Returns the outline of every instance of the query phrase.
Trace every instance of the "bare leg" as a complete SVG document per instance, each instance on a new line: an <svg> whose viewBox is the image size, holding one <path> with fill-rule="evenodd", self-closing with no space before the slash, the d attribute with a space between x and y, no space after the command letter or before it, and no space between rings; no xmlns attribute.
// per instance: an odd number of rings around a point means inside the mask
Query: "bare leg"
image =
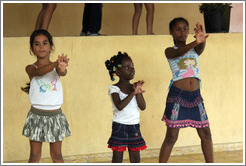
<svg viewBox="0 0 246 166"><path fill-rule="evenodd" d="M46 3L48 4L43 4L42 10L40 12L37 19L35 30L42 29L48 30L49 24L51 20L53 13L56 8L57 4L56 6L56 3Z"/></svg>
<svg viewBox="0 0 246 166"><path fill-rule="evenodd" d="M43 2L42 7L41 11L40 11L38 16L36 22L35 30L37 30L41 29L42 21L45 10L47 6L48 5L44 3Z"/></svg>
<svg viewBox="0 0 246 166"><path fill-rule="evenodd" d="M213 163L214 161L213 147L211 135L210 128L208 127L204 128L197 128L197 132L201 140L201 145L202 149L205 159L206 163Z"/></svg>
<svg viewBox="0 0 246 166"><path fill-rule="evenodd" d="M112 159L112 163L122 163L123 159L123 152L119 152L114 150L113 153Z"/></svg>
<svg viewBox="0 0 246 166"><path fill-rule="evenodd" d="M27 162L32 163L38 163L40 161L41 155L42 146L42 142L31 141L30 139L30 154L29 161Z"/></svg>
<svg viewBox="0 0 246 166"><path fill-rule="evenodd" d="M47 7L44 13L42 23L41 29L49 30L48 29L48 27L54 11L56 8L56 3L49 3L48 2Z"/></svg>
<svg viewBox="0 0 246 166"><path fill-rule="evenodd" d="M134 9L135 9L132 21L132 33L133 35L137 35L138 27L140 18L142 11L142 4L140 3L134 3Z"/></svg>
<svg viewBox="0 0 246 166"><path fill-rule="evenodd" d="M50 144L50 154L54 163L64 163L61 150L62 145L62 141L57 142L51 143Z"/></svg>
<svg viewBox="0 0 246 166"><path fill-rule="evenodd" d="M131 163L140 163L140 152L138 151L132 151L128 149L129 153L130 164Z"/></svg>
<svg viewBox="0 0 246 166"><path fill-rule="evenodd" d="M147 12L146 18L147 28L147 34L154 34L153 31L153 27L154 13L154 4L152 3L145 3L145 5Z"/></svg>
<svg viewBox="0 0 246 166"><path fill-rule="evenodd" d="M171 128L167 127L167 129L165 139L162 145L159 156L159 163L166 163L168 160L170 156L172 149L178 138L179 130L180 129L175 128Z"/></svg>

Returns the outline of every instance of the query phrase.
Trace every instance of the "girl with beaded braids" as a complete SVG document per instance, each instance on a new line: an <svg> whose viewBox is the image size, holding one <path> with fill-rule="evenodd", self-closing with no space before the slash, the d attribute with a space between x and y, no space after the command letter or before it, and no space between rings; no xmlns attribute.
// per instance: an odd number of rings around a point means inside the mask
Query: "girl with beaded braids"
<svg viewBox="0 0 246 166"><path fill-rule="evenodd" d="M128 147L130 162L133 163L140 163L140 150L146 149L147 147L144 140L141 135L139 122L140 120L140 112L138 108L142 110L146 109L146 104L143 95L142 95L145 91L141 89L145 81L139 81L132 84L129 82L134 78L135 72L134 65L130 57L125 53L118 52L118 55L115 55L105 62L107 68L112 81L114 81L114 76L118 76L119 80L116 84L109 86L109 94L111 98L113 111L113 116L112 131L111 136L108 141L108 147L112 149L113 151L112 163L121 163L123 159L123 153Z"/></svg>

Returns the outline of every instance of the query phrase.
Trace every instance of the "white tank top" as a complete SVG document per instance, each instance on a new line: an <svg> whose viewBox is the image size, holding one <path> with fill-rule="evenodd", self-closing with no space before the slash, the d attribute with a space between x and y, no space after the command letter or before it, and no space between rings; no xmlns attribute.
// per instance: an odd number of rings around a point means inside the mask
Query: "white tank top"
<svg viewBox="0 0 246 166"><path fill-rule="evenodd" d="M47 110L52 110L59 109L61 106L63 102L63 94L61 81L59 76L55 68L52 71L42 76L39 76L33 77L30 83L29 96L30 101L33 107L38 109Z"/></svg>

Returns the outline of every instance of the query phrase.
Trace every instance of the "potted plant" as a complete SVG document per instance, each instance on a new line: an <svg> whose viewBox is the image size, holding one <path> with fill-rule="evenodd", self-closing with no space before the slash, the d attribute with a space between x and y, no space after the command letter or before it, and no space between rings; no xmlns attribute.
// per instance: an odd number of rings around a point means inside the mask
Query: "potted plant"
<svg viewBox="0 0 246 166"><path fill-rule="evenodd" d="M230 19L230 15L231 9L232 8L231 3L202 3L199 7L200 12L203 13L204 17L205 26L207 34L208 33L220 33L229 32Z"/></svg>

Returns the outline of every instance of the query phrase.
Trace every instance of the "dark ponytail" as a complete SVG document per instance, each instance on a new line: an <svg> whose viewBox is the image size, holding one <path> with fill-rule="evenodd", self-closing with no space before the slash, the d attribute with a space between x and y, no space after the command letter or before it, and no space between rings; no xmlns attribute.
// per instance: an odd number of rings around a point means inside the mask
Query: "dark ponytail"
<svg viewBox="0 0 246 166"><path fill-rule="evenodd" d="M26 83L26 87L21 87L21 90L28 94L29 94L30 85L30 81L29 83Z"/></svg>

